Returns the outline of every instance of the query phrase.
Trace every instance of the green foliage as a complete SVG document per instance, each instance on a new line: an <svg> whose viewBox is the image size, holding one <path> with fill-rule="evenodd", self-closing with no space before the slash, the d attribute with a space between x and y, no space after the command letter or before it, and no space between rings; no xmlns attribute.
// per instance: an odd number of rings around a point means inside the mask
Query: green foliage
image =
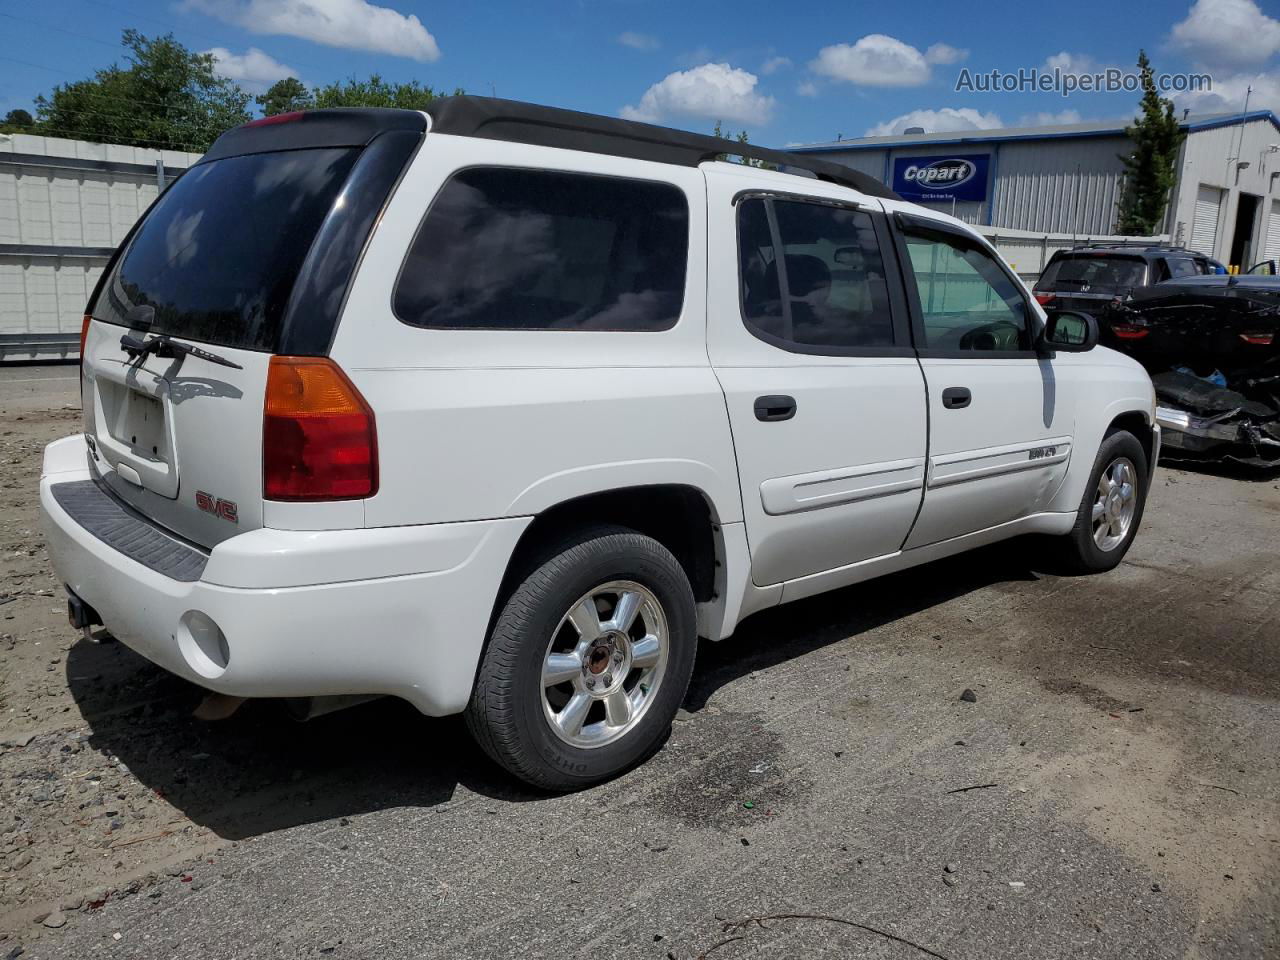
<svg viewBox="0 0 1280 960"><path fill-rule="evenodd" d="M391 83L383 80L379 74L373 74L366 80L357 80L354 76L346 80L317 88L314 92L314 107L319 108L342 107L380 107L422 110L432 101L447 94L414 81ZM463 92L460 88L453 92L459 95Z"/></svg>
<svg viewBox="0 0 1280 960"><path fill-rule="evenodd" d="M21 133L30 132L35 122L33 116L27 111L21 108L10 110L0 123L0 133Z"/></svg>
<svg viewBox="0 0 1280 960"><path fill-rule="evenodd" d="M287 112L302 110L312 107L314 102L312 95L299 79L293 77L288 77L276 82L262 95L256 97L256 103L262 110L264 116L271 116Z"/></svg>
<svg viewBox="0 0 1280 960"><path fill-rule="evenodd" d="M1141 113L1133 125L1126 127L1126 133L1135 145L1132 153L1120 156L1127 173L1116 228L1118 234L1145 236L1154 234L1161 225L1176 176L1176 166L1179 148L1185 136L1176 119L1172 102L1160 96L1155 85L1151 65L1144 51L1140 51L1138 61L1143 93L1140 105Z"/></svg>
<svg viewBox="0 0 1280 960"><path fill-rule="evenodd" d="M715 159L724 161L735 162L756 168L774 170L777 166L761 160L744 157L731 151L722 154L718 154ZM730 139L743 147L749 143L747 131L742 130L735 134L728 134L723 131L721 121L717 119L712 134L715 138Z"/></svg>
<svg viewBox="0 0 1280 960"><path fill-rule="evenodd" d="M38 132L45 135L149 147L203 151L226 129L249 121L248 95L228 79L215 76L213 56L193 52L168 35L151 39L129 28L121 35L128 66L115 65L96 71L93 78L55 87L50 97L37 96Z"/></svg>

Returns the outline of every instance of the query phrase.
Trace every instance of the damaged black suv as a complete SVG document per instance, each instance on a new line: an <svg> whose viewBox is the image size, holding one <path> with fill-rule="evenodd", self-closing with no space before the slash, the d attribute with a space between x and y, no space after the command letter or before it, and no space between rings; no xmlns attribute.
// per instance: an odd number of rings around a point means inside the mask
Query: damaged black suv
<svg viewBox="0 0 1280 960"><path fill-rule="evenodd" d="M1188 277L1133 291L1126 299L1110 304L1098 317L1102 343L1135 357L1151 375L1158 401L1157 418L1164 430L1164 449L1167 455L1240 462L1256 466L1280 466L1280 277L1266 275Z"/></svg>

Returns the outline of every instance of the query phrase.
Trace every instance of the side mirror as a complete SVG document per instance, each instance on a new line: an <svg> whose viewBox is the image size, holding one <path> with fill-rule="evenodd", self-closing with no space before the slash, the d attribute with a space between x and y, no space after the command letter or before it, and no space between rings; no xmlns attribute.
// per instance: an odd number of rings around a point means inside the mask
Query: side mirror
<svg viewBox="0 0 1280 960"><path fill-rule="evenodd" d="M1080 312L1063 310L1050 312L1047 317L1046 325L1041 335L1041 345L1047 351L1084 352L1093 349L1099 342L1099 330L1097 322L1092 315Z"/></svg>

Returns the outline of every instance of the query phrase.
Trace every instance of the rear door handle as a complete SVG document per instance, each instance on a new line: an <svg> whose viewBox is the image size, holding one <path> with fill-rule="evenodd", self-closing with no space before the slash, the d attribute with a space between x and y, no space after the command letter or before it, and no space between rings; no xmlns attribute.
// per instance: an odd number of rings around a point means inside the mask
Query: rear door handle
<svg viewBox="0 0 1280 960"><path fill-rule="evenodd" d="M754 410L756 418L763 422L772 422L789 420L796 414L797 404L793 397L785 395L768 395L759 397L754 401Z"/></svg>
<svg viewBox="0 0 1280 960"><path fill-rule="evenodd" d="M942 398L944 407L948 409L958 409L966 407L970 404L972 397L971 391L967 388L961 387L951 387L943 389Z"/></svg>

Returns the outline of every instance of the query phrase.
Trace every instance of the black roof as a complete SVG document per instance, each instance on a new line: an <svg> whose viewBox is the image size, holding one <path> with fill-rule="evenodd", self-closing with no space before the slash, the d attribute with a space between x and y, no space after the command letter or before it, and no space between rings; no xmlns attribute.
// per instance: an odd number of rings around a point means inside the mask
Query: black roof
<svg viewBox="0 0 1280 960"><path fill-rule="evenodd" d="M435 99L426 109L432 120L432 130L442 133L533 144L693 167L722 154L737 155L778 165L804 170L822 180L852 188L864 194L889 199L902 199L881 182L849 167L806 156L749 145L711 136L626 120L503 99L461 95Z"/></svg>
<svg viewBox="0 0 1280 960"><path fill-rule="evenodd" d="M431 117L431 129L440 133L540 145L694 167L721 154L737 155L785 167L806 171L819 179L854 189L867 195L890 199L901 199L878 180L845 166L807 156L738 143L722 138L614 118L496 98L459 95L433 100L424 111ZM200 162L241 154L310 147L364 146L376 135L391 130L425 130L425 120L418 111L371 108L335 108L283 114L254 121L223 133Z"/></svg>

